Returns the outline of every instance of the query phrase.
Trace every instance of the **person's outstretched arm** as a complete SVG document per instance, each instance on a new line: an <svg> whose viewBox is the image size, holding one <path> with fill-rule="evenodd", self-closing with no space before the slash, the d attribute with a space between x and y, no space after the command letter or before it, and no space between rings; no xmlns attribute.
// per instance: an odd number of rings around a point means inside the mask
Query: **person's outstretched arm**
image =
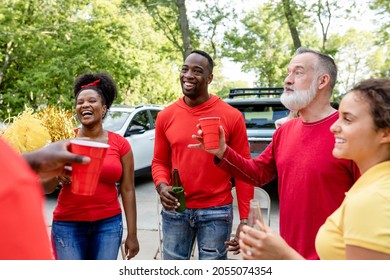
<svg viewBox="0 0 390 280"><path fill-rule="evenodd" d="M70 142L69 140L65 140L61 141L55 142L44 147L39 149L32 152L26 153L22 155L25 160L41 179L49 179L56 176L63 175L66 173L65 165L69 164L74 163L84 164L90 161L89 157L79 155L71 153L68 149Z"/></svg>

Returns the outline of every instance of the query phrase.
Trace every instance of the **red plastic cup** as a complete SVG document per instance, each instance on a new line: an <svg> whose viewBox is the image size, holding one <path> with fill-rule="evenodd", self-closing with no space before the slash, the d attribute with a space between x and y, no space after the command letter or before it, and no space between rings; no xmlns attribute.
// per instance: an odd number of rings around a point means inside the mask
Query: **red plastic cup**
<svg viewBox="0 0 390 280"><path fill-rule="evenodd" d="M220 118L218 117L208 117L204 118L200 118L199 121L201 128L203 132L203 138L205 149L217 149L219 146L219 134Z"/></svg>
<svg viewBox="0 0 390 280"><path fill-rule="evenodd" d="M71 192L78 195L92 195L95 193L98 182L99 179L103 161L108 148L111 147L107 144L98 142L83 140L74 139L70 140L71 144L70 149L72 153L88 156L92 160L87 164L80 164L72 163L72 177Z"/></svg>

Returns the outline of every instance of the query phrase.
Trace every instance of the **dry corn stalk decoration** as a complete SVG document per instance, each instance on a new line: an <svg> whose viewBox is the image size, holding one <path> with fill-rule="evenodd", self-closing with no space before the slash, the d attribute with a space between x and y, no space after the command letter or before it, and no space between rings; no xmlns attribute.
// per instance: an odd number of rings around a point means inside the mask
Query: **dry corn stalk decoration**
<svg viewBox="0 0 390 280"><path fill-rule="evenodd" d="M29 152L40 148L51 142L50 134L46 127L44 127L41 121L37 117L33 115L33 109L27 109L17 116L7 120L8 124L6 127L2 137L7 142L19 152L22 153Z"/></svg>
<svg viewBox="0 0 390 280"><path fill-rule="evenodd" d="M3 132L0 136L18 151L21 153L29 152L40 148L51 142L72 138L75 136L74 129L77 125L72 113L56 107L51 106L34 113L32 109L28 108L16 117L9 119Z"/></svg>
<svg viewBox="0 0 390 280"><path fill-rule="evenodd" d="M74 130L77 126L77 122L73 116L73 112L69 111L53 106L50 106L41 110L37 113L37 117L41 120L43 124L48 130L51 137L51 141L53 142L66 139L73 138L76 136Z"/></svg>

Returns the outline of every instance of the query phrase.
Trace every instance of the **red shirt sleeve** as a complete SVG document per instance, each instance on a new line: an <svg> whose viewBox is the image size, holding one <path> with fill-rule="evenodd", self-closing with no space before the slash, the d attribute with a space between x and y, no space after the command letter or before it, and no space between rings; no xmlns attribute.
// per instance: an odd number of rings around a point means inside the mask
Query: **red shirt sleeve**
<svg viewBox="0 0 390 280"><path fill-rule="evenodd" d="M237 121L232 123L233 127L230 129L230 133L225 133L228 135L227 144L239 154L246 159L250 159L251 158L248 140L247 135L245 122L241 113L239 113ZM239 209L240 218L244 219L248 217L249 209L249 201L253 198L254 194L254 185L239 178L235 178L237 200Z"/></svg>

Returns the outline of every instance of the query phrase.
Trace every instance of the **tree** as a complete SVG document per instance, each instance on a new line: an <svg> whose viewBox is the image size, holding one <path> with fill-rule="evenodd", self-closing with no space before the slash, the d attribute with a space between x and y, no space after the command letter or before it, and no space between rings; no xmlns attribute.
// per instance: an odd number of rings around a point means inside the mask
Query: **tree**
<svg viewBox="0 0 390 280"><path fill-rule="evenodd" d="M163 50L172 47L162 34L153 29L152 21L147 14L119 10L119 1L98 0L92 1L54 1L45 6L41 0L29 1L7 1L0 11L1 31L2 35L0 39L2 50L0 56L1 60L2 78L0 93L2 104L0 114L2 118L17 114L24 109L25 104L33 108L55 104L71 110L74 105L72 90L73 79L81 73L103 71L109 72L117 82L120 94L119 99L129 104L150 103L165 103L180 93L177 81L177 55L175 60L174 55L167 56ZM12 17L8 16L12 10Z"/></svg>
<svg viewBox="0 0 390 280"><path fill-rule="evenodd" d="M390 2L386 0L375 0L370 3L370 8L376 13L375 22L378 27L375 33L375 45L379 46L379 48L371 58L370 63L372 69L378 76L383 77L390 77L390 13Z"/></svg>
<svg viewBox="0 0 390 280"><path fill-rule="evenodd" d="M351 88L354 84L363 79L368 78L373 74L371 70L369 61L373 54L373 46L367 49L367 41L373 41L373 34L369 32L359 31L355 29L350 29L344 34L334 35L330 38L329 43L331 48L338 48L338 51L335 56L335 60L338 67L338 81L336 89L334 93L336 100L341 99L341 96Z"/></svg>
<svg viewBox="0 0 390 280"><path fill-rule="evenodd" d="M64 18L74 16L75 12L75 7L78 5L82 6L86 1L67 1L63 3L57 2L50 3L50 5L44 5L43 1L4 1L0 11L1 15L1 21L0 26L2 26L0 44L1 48L2 74L0 89L1 102L7 107L7 115L15 115L23 109L24 104L35 106L44 102L57 100L58 96L52 95L52 88L64 92L64 86L66 83L68 73L67 70L51 67L51 61L58 59L57 55L61 50L60 38L64 36L64 32L67 27L63 24L60 24ZM60 71L61 79L52 80L51 77L59 73ZM1 110L2 115L6 114L5 110Z"/></svg>
<svg viewBox="0 0 390 280"><path fill-rule="evenodd" d="M302 44L302 37L305 30L309 25L314 25L318 24L319 26L322 42L319 48L322 52L334 54L336 50L329 50L327 43L329 35L329 32L334 25L335 21L345 18L345 14L351 15L352 12L355 8L355 1L350 1L349 5L342 4L336 0L313 0L309 1L291 0L282 0L281 2L284 13L294 44L294 49L299 48Z"/></svg>
<svg viewBox="0 0 390 280"><path fill-rule="evenodd" d="M236 17L241 16L235 5L236 1L193 0L188 8L184 0L21 0L3 0L0 9L0 119L16 115L27 106L33 108L55 105L69 109L73 108L72 84L75 77L86 72L108 71L118 84L120 102L131 104L150 103L168 104L181 95L178 73L183 60L191 49L200 47L211 54L216 62L215 79L211 87L213 93L225 94L227 82L222 76L220 66L226 58L243 64L242 72L256 72L258 86L280 86L285 75L286 65L299 44L326 52L334 56L341 67L340 92L358 78L369 76L389 76L390 63L389 24L389 2L382 0L371 0L371 7L377 14L375 36L359 37L357 33L344 34L335 23L335 19L347 15L347 19L353 17L357 8L365 9L363 5L357 5L358 1L351 1L347 5L335 0L294 0L268 1L250 12L243 15L241 21L236 21ZM356 36L360 41L355 44L343 36ZM228 25L233 25L232 30L227 29Z"/></svg>
<svg viewBox="0 0 390 280"><path fill-rule="evenodd" d="M223 47L223 55L230 58L235 62L243 63L242 70L248 72L252 70L256 73L258 86L270 87L275 86L280 86L283 80L285 69L290 57L292 41L288 39L288 32L287 25L283 22L279 22L280 14L274 12L277 7L272 3L266 3L255 11L247 14L241 21L242 27L236 27L230 32L226 32L225 37L225 44Z"/></svg>
<svg viewBox="0 0 390 280"><path fill-rule="evenodd" d="M197 33L197 38L199 38L199 45L205 50L209 52L213 59L218 60L221 55L221 47L223 44L223 34L230 26L234 26L238 15L234 9L234 1L202 0L198 0L198 5L191 22L191 29Z"/></svg>
<svg viewBox="0 0 390 280"><path fill-rule="evenodd" d="M380 27L378 31L379 31L378 34L381 39L382 40L378 40L378 44L389 44L390 36L390 2L387 0L372 0L369 5L370 9L374 10L375 11L377 16L376 21Z"/></svg>
<svg viewBox="0 0 390 280"><path fill-rule="evenodd" d="M300 14L298 5L292 0L282 0L283 9L287 22L293 42L294 46L294 49L301 47L301 43L299 35L297 28L298 28L298 19L299 19L298 15Z"/></svg>
<svg viewBox="0 0 390 280"><path fill-rule="evenodd" d="M187 12L185 2L185 0L177 0L176 3L179 13L180 25L181 35L182 33L183 47L184 51L183 52L183 62L188 55L189 55L192 50L190 34L189 25L187 16Z"/></svg>
<svg viewBox="0 0 390 280"><path fill-rule="evenodd" d="M192 38L193 34L190 32L187 14L186 4L185 0L173 0L169 1L159 0L124 0L123 3L124 7L134 7L139 8L143 7L152 17L158 29L164 33L166 37L182 55L184 61L185 59L192 50Z"/></svg>

